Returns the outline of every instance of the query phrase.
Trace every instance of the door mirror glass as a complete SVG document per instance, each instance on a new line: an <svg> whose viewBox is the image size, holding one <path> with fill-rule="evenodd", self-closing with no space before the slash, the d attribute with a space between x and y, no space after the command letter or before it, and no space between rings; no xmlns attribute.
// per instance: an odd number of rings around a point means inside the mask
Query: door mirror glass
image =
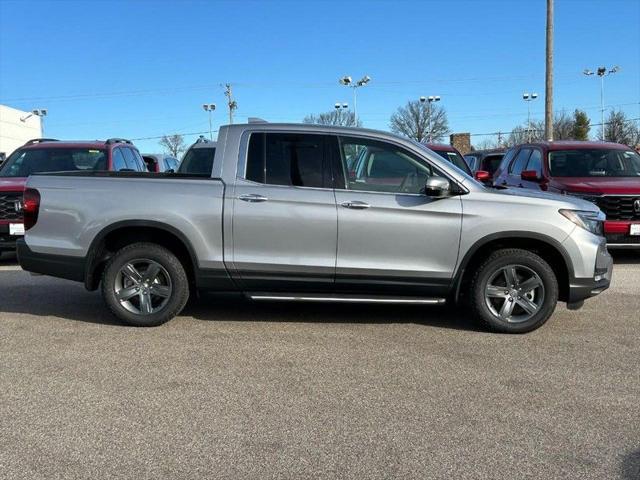
<svg viewBox="0 0 640 480"><path fill-rule="evenodd" d="M537 182L540 181L540 178L537 171L535 170L526 170L521 172L521 179L527 181Z"/></svg>
<svg viewBox="0 0 640 480"><path fill-rule="evenodd" d="M436 198L440 198L448 196L450 194L451 188L450 182L445 178L438 176L434 175L427 179L425 186L425 195Z"/></svg>

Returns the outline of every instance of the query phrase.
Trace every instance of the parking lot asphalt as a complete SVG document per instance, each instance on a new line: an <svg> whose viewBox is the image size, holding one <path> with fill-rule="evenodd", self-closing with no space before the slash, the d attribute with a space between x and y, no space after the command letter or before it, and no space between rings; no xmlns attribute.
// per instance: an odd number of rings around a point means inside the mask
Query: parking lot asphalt
<svg viewBox="0 0 640 480"><path fill-rule="evenodd" d="M574 312L560 306L545 327L526 335L514 336L487 333L476 329L464 313L439 307L254 303L240 300L200 299L167 325L150 330L122 326L108 314L98 294L86 292L80 284L44 277L33 277L19 269L12 258L0 260L0 478L222 478L255 479L285 478L608 479L640 479L640 254L617 254L612 288Z"/></svg>

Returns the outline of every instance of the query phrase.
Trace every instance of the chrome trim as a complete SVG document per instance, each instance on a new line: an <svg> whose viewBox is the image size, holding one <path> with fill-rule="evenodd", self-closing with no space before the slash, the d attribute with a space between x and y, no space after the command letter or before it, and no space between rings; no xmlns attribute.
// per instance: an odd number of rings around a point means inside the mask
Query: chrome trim
<svg viewBox="0 0 640 480"><path fill-rule="evenodd" d="M255 295L249 294L248 297L253 300L260 300L258 301L269 300L296 301L323 302L361 303L378 303L401 304L442 304L446 303L446 299L442 298L426 298L422 299L416 298L411 298L407 299L401 298L383 298L361 297L326 297L287 295Z"/></svg>

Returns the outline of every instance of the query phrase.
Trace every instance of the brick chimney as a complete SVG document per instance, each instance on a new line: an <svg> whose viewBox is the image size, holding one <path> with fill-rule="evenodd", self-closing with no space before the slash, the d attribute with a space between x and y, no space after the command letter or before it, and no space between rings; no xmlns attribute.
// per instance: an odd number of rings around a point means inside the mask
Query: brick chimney
<svg viewBox="0 0 640 480"><path fill-rule="evenodd" d="M463 155L465 155L473 150L471 148L470 137L470 133L455 133L450 135L450 144L459 151Z"/></svg>

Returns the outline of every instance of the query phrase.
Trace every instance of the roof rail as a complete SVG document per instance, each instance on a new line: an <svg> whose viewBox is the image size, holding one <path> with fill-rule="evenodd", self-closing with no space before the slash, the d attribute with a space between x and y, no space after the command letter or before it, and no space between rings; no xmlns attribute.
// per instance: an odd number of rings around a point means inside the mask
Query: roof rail
<svg viewBox="0 0 640 480"><path fill-rule="evenodd" d="M209 143L210 141L204 135L200 135L198 139L197 139L195 143Z"/></svg>
<svg viewBox="0 0 640 480"><path fill-rule="evenodd" d="M117 143L124 143L128 144L133 145L133 141L122 138L110 138L105 141L105 144L108 144L106 145Z"/></svg>
<svg viewBox="0 0 640 480"><path fill-rule="evenodd" d="M27 145L35 144L45 142L55 141L59 141L58 139L48 138L35 138L37 139L32 139L27 141L24 145L26 146Z"/></svg>
<svg viewBox="0 0 640 480"><path fill-rule="evenodd" d="M257 117L249 117L248 119L248 123L251 124L263 124L268 123L267 121L261 118Z"/></svg>

